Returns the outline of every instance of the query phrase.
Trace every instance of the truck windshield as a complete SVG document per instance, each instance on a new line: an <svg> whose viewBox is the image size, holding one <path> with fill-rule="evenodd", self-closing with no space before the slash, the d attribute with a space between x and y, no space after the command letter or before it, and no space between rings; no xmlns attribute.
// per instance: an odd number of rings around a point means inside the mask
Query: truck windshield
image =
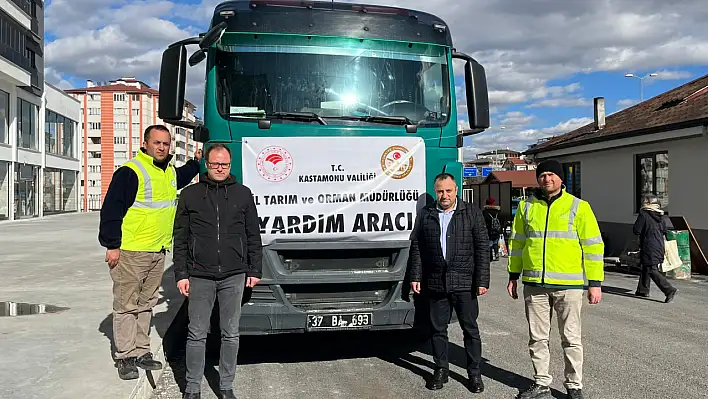
<svg viewBox="0 0 708 399"><path fill-rule="evenodd" d="M225 46L216 53L217 93L222 114L231 118L246 118L287 113L306 113L326 119L328 124L337 124L337 120L361 120L371 124L386 120L367 117L403 117L420 126L437 127L447 123L450 110L449 79L447 59L444 55L432 56L386 51L330 47L284 46Z"/></svg>

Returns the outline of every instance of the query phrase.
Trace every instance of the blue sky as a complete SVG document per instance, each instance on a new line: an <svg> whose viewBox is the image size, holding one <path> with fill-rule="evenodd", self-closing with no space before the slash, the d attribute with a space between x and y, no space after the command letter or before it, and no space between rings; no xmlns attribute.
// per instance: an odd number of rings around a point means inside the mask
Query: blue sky
<svg viewBox="0 0 708 399"><path fill-rule="evenodd" d="M473 158L476 153L500 147L521 150L541 138L564 133L590 122L593 115L592 103L593 97L605 97L607 112L612 113L637 103L640 96L640 80L623 77L627 72L642 76L658 72L658 77L644 79L644 98L647 99L708 73L708 34L703 25L707 13L701 1L685 0L676 5L656 0L644 0L640 9L633 0L616 0L609 2L572 2L561 0L520 3L516 0L468 0L462 3L443 0L375 0L369 2L417 9L438 15L448 24L458 49L472 55L485 66L489 82L493 127L487 132L466 139L465 157ZM84 87L87 78L98 82L133 75L156 88L161 53L168 44L205 30L217 0L52 0L45 6L46 80L63 88ZM203 69L193 67L188 76L187 97L194 103L201 105ZM458 109L464 114L464 100Z"/></svg>

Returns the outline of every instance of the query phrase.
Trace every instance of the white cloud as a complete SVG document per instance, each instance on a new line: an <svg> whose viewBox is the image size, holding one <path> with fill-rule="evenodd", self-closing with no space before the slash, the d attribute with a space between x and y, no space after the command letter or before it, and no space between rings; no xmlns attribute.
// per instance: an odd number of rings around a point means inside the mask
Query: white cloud
<svg viewBox="0 0 708 399"><path fill-rule="evenodd" d="M572 118L550 127L538 129L532 128L527 128L525 124L517 125L509 128L499 129L491 129L477 135L466 137L463 151L465 159L476 159L476 154L496 149L509 148L513 150L522 151L526 150L528 146L536 142L541 139L569 132L594 121L588 117L582 117L580 118Z"/></svg>
<svg viewBox="0 0 708 399"><path fill-rule="evenodd" d="M590 106L591 100L584 98L581 84L554 85L553 80L566 79L576 74L606 71L622 74L632 72L642 75L649 71L658 71L657 79L685 79L691 76L680 68L708 64L708 32L704 27L708 12L702 0L646 0L637 8L636 1L622 0L591 2L559 0L530 1L507 0L471 0L456 2L440 0L379 0L381 4L418 9L436 14L448 23L457 49L473 56L485 67L489 83L489 97L492 110L501 122L507 117L505 107L519 104L529 110L541 108ZM107 80L129 75L147 82L158 82L161 53L168 44L206 30L214 8L221 0L192 0L190 5L167 0L53 0L46 6L45 28L56 40L47 43L45 54L47 79L52 83L66 85L70 78L78 80ZM187 98L201 107L204 64L189 70ZM543 134L543 129L520 130L506 129L500 140L515 136L524 140ZM464 91L459 92L460 118L465 120ZM493 133L485 133L473 139L485 143L487 135L495 137ZM183 23L173 22L176 15ZM456 62L456 71L463 71Z"/></svg>

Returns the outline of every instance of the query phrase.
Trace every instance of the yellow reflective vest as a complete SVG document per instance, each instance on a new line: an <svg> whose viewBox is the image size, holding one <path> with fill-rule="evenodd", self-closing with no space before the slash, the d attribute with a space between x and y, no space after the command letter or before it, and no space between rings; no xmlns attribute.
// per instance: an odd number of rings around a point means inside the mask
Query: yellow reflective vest
<svg viewBox="0 0 708 399"><path fill-rule="evenodd" d="M519 203L513 223L509 244L509 255L508 272L520 274L523 282L548 285L571 286L584 286L584 276L589 281L604 281L604 244L596 218L588 203L562 190L561 194L548 204L545 200L533 196Z"/></svg>
<svg viewBox="0 0 708 399"><path fill-rule="evenodd" d="M138 189L134 202L127 212L122 223L122 232L121 249L130 251L157 252L163 249L170 249L172 244L173 228L177 202L177 189L176 170L170 163L164 171L153 164L153 158L139 150L135 158L122 165L133 170L138 178Z"/></svg>

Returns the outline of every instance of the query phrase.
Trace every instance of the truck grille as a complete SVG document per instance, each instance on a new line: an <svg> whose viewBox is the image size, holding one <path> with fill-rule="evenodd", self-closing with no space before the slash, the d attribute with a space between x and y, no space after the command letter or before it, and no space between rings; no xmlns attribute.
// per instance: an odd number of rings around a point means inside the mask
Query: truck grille
<svg viewBox="0 0 708 399"><path fill-rule="evenodd" d="M400 251L400 248L373 248L371 249L318 249L296 250L279 250L278 254L281 262L288 271L295 273L299 271L342 271L365 270L390 270L395 263Z"/></svg>
<svg viewBox="0 0 708 399"><path fill-rule="evenodd" d="M286 298L294 307L304 310L317 310L372 309L377 307L391 296L396 287L397 282L367 282L363 283L327 284L298 284L281 286Z"/></svg>

